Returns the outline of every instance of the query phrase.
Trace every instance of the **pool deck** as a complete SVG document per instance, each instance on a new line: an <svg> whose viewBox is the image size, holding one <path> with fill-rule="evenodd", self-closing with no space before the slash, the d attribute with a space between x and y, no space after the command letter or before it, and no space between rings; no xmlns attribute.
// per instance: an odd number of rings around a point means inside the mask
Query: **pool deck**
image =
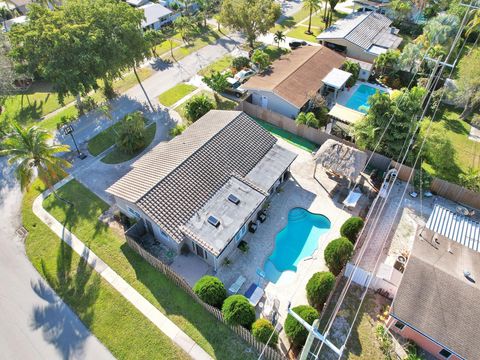
<svg viewBox="0 0 480 360"><path fill-rule="evenodd" d="M333 201L317 181L313 178L314 164L311 154L279 139L279 144L299 155L291 167L292 176L279 193L273 195L267 213L267 220L259 226L255 234L247 233L244 239L249 245L249 252L243 253L237 249L229 258L231 262L228 266L221 266L216 273L209 272L221 279L227 288L242 274L247 280L238 293L243 294L253 282L260 280L256 272L258 268L262 269L265 262L274 250L276 234L287 225L288 213L292 208L299 207L305 208L311 212L323 214L331 220L331 229L319 238L319 246L312 256L300 262L298 266L297 272L284 272L275 285L264 280L260 284L265 290L265 296L271 300L277 299L280 305L278 311L281 325L286 318L288 302L292 302L292 306L307 304L305 285L315 272L327 270L323 257L323 250L330 241L338 237L341 224L350 216L349 212L341 209L341 205Z"/></svg>

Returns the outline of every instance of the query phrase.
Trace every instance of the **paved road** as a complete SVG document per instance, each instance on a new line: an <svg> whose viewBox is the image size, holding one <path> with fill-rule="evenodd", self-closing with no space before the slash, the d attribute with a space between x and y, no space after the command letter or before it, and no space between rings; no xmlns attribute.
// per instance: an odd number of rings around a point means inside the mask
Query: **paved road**
<svg viewBox="0 0 480 360"><path fill-rule="evenodd" d="M21 193L12 175L12 168L7 166L4 158L0 158L0 212L2 219L0 227L0 359L20 359L24 360L35 359L115 359L108 350L93 336L89 332L76 316L55 294L42 280L40 276L25 256L23 243L15 235L15 231L20 224Z"/></svg>

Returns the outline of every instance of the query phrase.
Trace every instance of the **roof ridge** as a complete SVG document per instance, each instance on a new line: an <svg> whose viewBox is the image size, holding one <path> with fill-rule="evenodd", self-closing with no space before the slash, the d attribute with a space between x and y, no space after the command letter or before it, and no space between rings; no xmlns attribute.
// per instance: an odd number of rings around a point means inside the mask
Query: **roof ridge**
<svg viewBox="0 0 480 360"><path fill-rule="evenodd" d="M354 26L348 33L343 36L343 38L345 38L349 35L368 18L374 13L376 12L370 11L368 15L364 17L364 19Z"/></svg>
<svg viewBox="0 0 480 360"><path fill-rule="evenodd" d="M273 88L273 91L282 84L286 81L298 71L314 56L322 50L322 48L326 48L325 46L321 45L319 46L313 46L314 48L318 48L318 50L314 52L309 56L295 68L281 81Z"/></svg>

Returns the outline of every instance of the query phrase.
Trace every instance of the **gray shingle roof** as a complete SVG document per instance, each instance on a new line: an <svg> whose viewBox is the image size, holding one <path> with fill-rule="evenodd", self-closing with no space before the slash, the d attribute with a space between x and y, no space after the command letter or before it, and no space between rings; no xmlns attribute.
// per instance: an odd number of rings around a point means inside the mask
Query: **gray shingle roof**
<svg viewBox="0 0 480 360"><path fill-rule="evenodd" d="M107 191L133 202L175 240L180 242L182 238L181 227L233 176L244 178L263 158L272 148L277 141L274 137L245 114L237 111L211 111L192 125L181 135L166 143L160 144L135 163L133 169ZM134 189L138 185L141 191Z"/></svg>
<svg viewBox="0 0 480 360"><path fill-rule="evenodd" d="M466 359L480 359L480 332L478 332L478 322L480 318L480 307L478 303L480 298L480 254L460 244L437 235L438 242L433 241L433 233L428 230L424 230L421 238L417 237L395 298L391 312L397 318ZM464 275L464 271L469 271L476 282L469 281Z"/></svg>
<svg viewBox="0 0 480 360"><path fill-rule="evenodd" d="M357 12L337 21L331 26L317 36L318 40L339 39L344 39L367 50L373 45L394 49L399 45L402 39L395 35L390 33L390 26L392 22L389 18L381 14L374 12Z"/></svg>

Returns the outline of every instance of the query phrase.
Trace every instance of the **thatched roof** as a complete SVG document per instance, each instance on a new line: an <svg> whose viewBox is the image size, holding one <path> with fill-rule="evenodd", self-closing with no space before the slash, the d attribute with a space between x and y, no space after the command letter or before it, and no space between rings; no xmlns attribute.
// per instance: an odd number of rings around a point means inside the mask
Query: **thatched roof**
<svg viewBox="0 0 480 360"><path fill-rule="evenodd" d="M315 155L314 158L317 163L327 170L334 172L334 173L347 178L351 181L355 181L358 177L366 164L367 159L367 155L366 153L337 141L329 139L322 145Z"/></svg>

